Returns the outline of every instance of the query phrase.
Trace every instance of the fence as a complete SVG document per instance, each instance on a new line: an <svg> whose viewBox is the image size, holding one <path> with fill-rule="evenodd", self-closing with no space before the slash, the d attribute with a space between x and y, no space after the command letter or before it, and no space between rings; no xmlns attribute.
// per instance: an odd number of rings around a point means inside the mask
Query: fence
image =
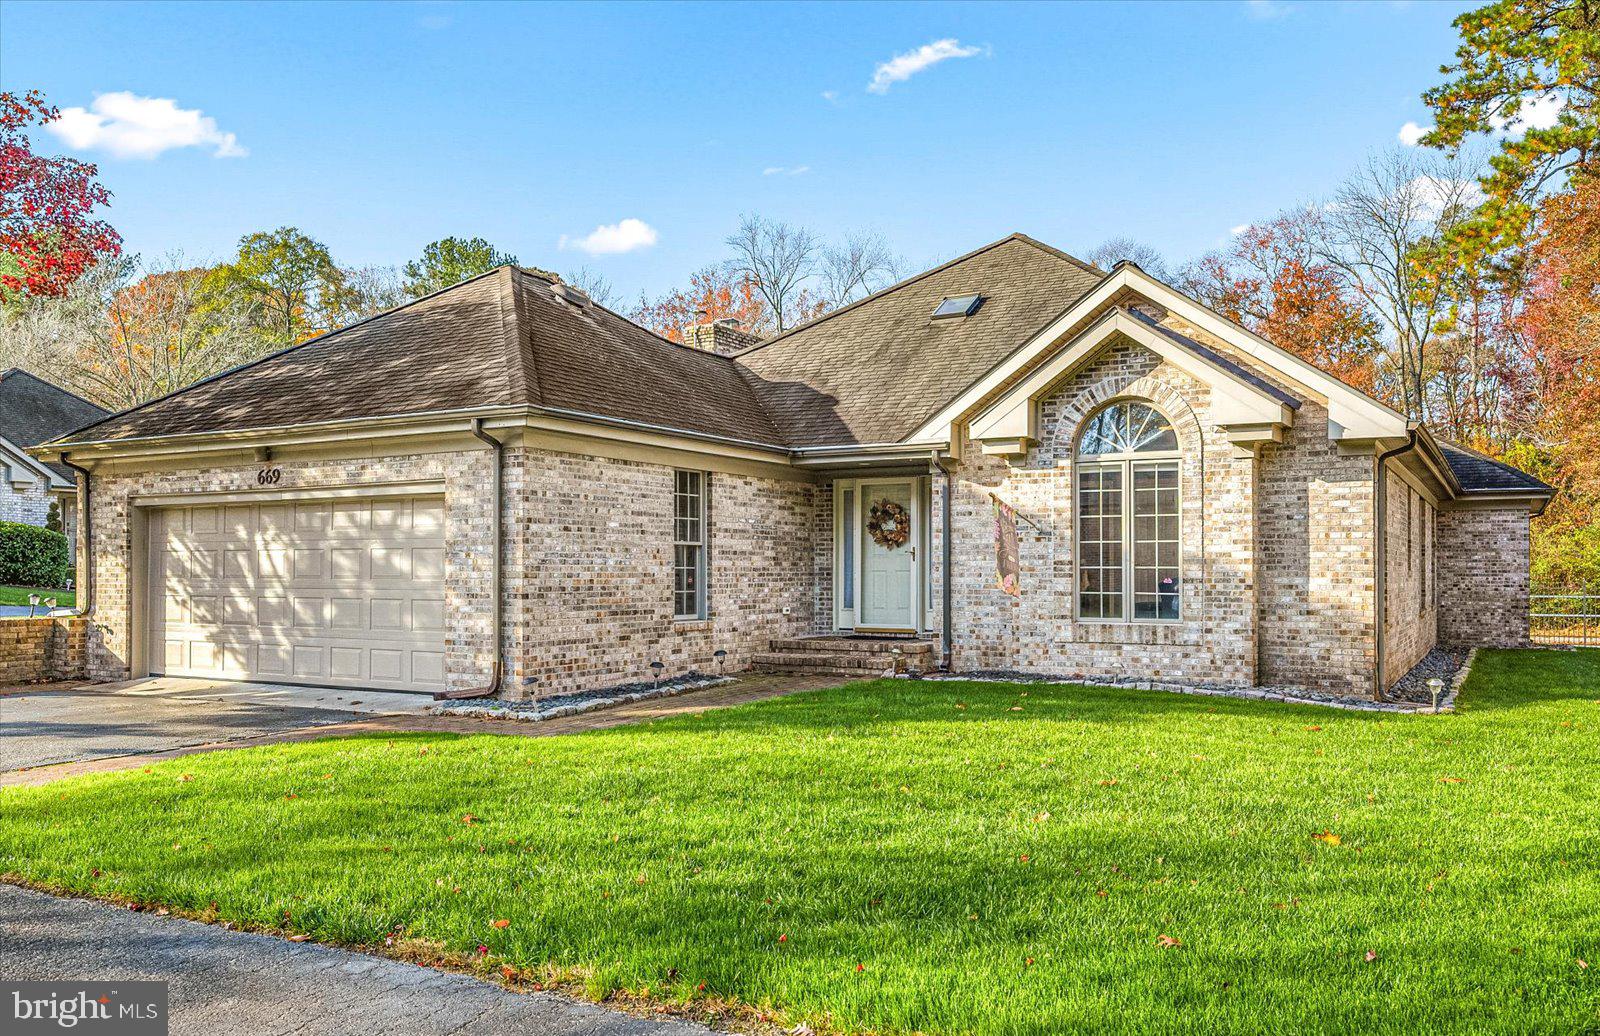
<svg viewBox="0 0 1600 1036"><path fill-rule="evenodd" d="M1536 644L1589 646L1600 647L1600 594L1531 594L1530 599L1530 638Z"/></svg>

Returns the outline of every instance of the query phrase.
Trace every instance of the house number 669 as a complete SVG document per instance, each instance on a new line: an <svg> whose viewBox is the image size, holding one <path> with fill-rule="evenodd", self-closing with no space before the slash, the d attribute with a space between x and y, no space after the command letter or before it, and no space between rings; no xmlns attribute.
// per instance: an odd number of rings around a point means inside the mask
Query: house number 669
<svg viewBox="0 0 1600 1036"><path fill-rule="evenodd" d="M280 483L282 476L281 468L277 467L259 468L257 475L257 479L258 485L275 485Z"/></svg>

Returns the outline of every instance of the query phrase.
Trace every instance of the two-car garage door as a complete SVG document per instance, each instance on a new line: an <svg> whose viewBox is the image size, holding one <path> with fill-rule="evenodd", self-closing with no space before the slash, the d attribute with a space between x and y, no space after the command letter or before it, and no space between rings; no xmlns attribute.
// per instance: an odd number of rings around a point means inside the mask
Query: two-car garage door
<svg viewBox="0 0 1600 1036"><path fill-rule="evenodd" d="M148 623L150 669L162 674L428 691L443 687L445 631L443 498L437 496L165 507L150 514Z"/></svg>

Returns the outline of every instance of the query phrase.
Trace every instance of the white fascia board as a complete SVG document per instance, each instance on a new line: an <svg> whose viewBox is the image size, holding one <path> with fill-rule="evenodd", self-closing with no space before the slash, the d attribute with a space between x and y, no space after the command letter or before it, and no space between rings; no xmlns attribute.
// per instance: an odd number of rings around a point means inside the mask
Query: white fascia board
<svg viewBox="0 0 1600 1036"><path fill-rule="evenodd" d="M1089 313L1108 303L1123 289L1133 290L1236 348L1310 392L1329 399L1329 436L1331 440L1366 438L1408 434L1404 416L1283 349L1220 316L1135 267L1125 266L1119 268L912 434L906 441L919 444L949 442L952 424L1035 359Z"/></svg>
<svg viewBox="0 0 1600 1036"><path fill-rule="evenodd" d="M1292 425L1294 412L1277 397L1198 356L1119 310L1096 322L1066 349L1041 365L971 422L972 436L978 440L1037 438L1037 398L1056 382L1101 349L1109 339L1118 334L1130 338L1212 389L1211 422L1218 425Z"/></svg>
<svg viewBox="0 0 1600 1036"><path fill-rule="evenodd" d="M63 479L52 470L21 447L4 436L0 436L0 462L12 467L11 480L14 485L20 488L41 480L45 481L53 487L69 487L73 484ZM18 467L31 473L30 477L18 478Z"/></svg>

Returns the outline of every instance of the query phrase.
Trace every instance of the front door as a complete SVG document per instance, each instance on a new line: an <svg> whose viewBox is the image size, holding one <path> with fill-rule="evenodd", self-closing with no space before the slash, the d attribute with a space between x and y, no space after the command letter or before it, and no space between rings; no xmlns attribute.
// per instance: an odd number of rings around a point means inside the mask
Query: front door
<svg viewBox="0 0 1600 1036"><path fill-rule="evenodd" d="M861 566L860 597L856 628L870 630L916 631L917 555L920 539L919 517L915 479L900 480L864 481L859 488L859 528L861 532Z"/></svg>

